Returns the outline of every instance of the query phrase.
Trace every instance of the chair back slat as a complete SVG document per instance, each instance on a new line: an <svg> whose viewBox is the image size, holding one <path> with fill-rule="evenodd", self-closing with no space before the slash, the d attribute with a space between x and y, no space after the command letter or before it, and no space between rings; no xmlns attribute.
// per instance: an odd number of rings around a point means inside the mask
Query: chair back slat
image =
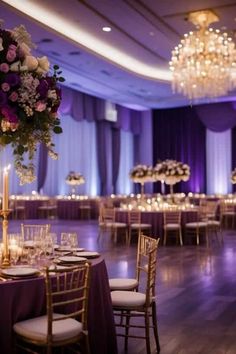
<svg viewBox="0 0 236 354"><path fill-rule="evenodd" d="M141 212L138 210L130 210L128 214L128 223L131 224L141 224Z"/></svg>
<svg viewBox="0 0 236 354"><path fill-rule="evenodd" d="M152 297L155 296L155 290L156 270L157 252L159 241L161 239L157 238L157 239L141 234L139 238L138 245L137 259L136 276L139 282L140 280L141 272L144 272L146 275L146 294L150 295L146 296L147 306L149 306Z"/></svg>
<svg viewBox="0 0 236 354"><path fill-rule="evenodd" d="M165 212L164 213L164 225L170 223L180 224L181 220L181 211L167 211Z"/></svg>
<svg viewBox="0 0 236 354"><path fill-rule="evenodd" d="M74 318L79 320L83 325L83 329L87 330L87 318L88 298L88 294L90 278L90 271L91 267L89 263L85 263L74 267L63 269L54 269L46 268L46 295L47 305L48 327L48 333L49 339L52 334L52 330L53 322L63 320L67 318ZM53 313L60 313L61 317L55 317Z"/></svg>

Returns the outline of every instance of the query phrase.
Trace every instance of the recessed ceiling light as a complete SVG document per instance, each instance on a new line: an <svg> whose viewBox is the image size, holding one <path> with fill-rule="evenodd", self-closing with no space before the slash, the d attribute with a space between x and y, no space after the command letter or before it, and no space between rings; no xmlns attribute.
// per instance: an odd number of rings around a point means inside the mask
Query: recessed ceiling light
<svg viewBox="0 0 236 354"><path fill-rule="evenodd" d="M105 32L110 32L111 30L111 28L107 26L106 26L101 29Z"/></svg>

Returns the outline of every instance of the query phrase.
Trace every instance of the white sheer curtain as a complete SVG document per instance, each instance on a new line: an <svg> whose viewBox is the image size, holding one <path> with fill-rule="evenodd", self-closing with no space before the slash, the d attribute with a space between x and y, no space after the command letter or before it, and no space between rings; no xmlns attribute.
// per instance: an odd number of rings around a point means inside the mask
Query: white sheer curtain
<svg viewBox="0 0 236 354"><path fill-rule="evenodd" d="M220 193L224 194L232 192L232 185L230 181L231 167L231 130L226 131L218 133L207 130L206 151L207 159L206 157L207 165L206 169L207 173L207 193L209 194Z"/></svg>
<svg viewBox="0 0 236 354"><path fill-rule="evenodd" d="M129 173L131 169L133 166L133 157L134 153L133 148L133 134L130 132L126 132L121 130L121 142L120 161L120 165L118 178L117 183L117 193L125 194L129 194L132 192L133 184L129 178Z"/></svg>
<svg viewBox="0 0 236 354"><path fill-rule="evenodd" d="M61 125L63 129L63 133L59 135L54 135L55 150L59 155L59 159L56 161L49 158L48 159L47 177L43 189L43 193L49 195L68 194L70 191L70 187L65 183L65 179L70 170L81 173L85 177L86 183L77 187L77 193L82 195L86 194L94 197L97 193L97 182L98 180L96 146L96 137L95 122L88 122L84 120L79 122L75 121L71 116L65 115L61 117Z"/></svg>

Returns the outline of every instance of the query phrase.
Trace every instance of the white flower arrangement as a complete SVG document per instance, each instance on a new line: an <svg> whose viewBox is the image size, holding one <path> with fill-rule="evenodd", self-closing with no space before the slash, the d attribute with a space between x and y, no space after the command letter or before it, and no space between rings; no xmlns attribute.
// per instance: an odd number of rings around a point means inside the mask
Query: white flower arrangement
<svg viewBox="0 0 236 354"><path fill-rule="evenodd" d="M190 167L186 164L179 162L175 160L171 160L167 159L167 160L160 162L157 163L153 170L154 177L156 181L163 181L167 184L173 184L177 183L181 181L185 181L189 180L190 174Z"/></svg>
<svg viewBox="0 0 236 354"><path fill-rule="evenodd" d="M134 166L132 170L130 171L129 176L132 181L133 179L133 182L137 183L154 182L153 172L153 168L151 166L143 165L139 164L139 165Z"/></svg>
<svg viewBox="0 0 236 354"><path fill-rule="evenodd" d="M66 178L66 183L69 185L75 186L77 185L84 184L85 182L85 178L79 173L75 173L74 171L70 171L70 172Z"/></svg>
<svg viewBox="0 0 236 354"><path fill-rule="evenodd" d="M231 176L231 182L232 184L236 184L236 168L232 171Z"/></svg>

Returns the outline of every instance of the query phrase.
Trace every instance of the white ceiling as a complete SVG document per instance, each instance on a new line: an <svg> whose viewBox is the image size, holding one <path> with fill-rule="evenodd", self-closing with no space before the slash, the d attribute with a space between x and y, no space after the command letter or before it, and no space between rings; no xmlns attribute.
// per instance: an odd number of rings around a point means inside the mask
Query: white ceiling
<svg viewBox="0 0 236 354"><path fill-rule="evenodd" d="M186 18L189 12L205 9L211 9L221 18L213 27L229 31L235 42L236 32L236 2L229 0L112 0L21 0L26 10L35 4L47 9L47 14L53 12L59 18L63 18L90 35L108 45L113 47L153 69L153 74L156 69L161 69L167 72L172 49L178 44L183 34L195 28ZM170 81L162 81L141 76L121 67L118 55L113 58L107 59L100 54L95 53L93 48L88 49L86 43L79 44L53 30L18 11L9 6L10 0L0 1L0 16L5 22L4 27L10 28L23 23L31 34L33 40L37 45L37 55L47 55L52 65L57 63L62 69L66 80L65 84L77 90L107 99L132 108L159 108L183 106L190 103L181 95L173 95ZM236 101L236 89L226 97L219 98L222 101ZM111 26L112 31L108 33L102 31L102 26ZM208 99L198 102L216 102ZM33 15L37 17L37 10ZM55 25L52 20L51 25Z"/></svg>

